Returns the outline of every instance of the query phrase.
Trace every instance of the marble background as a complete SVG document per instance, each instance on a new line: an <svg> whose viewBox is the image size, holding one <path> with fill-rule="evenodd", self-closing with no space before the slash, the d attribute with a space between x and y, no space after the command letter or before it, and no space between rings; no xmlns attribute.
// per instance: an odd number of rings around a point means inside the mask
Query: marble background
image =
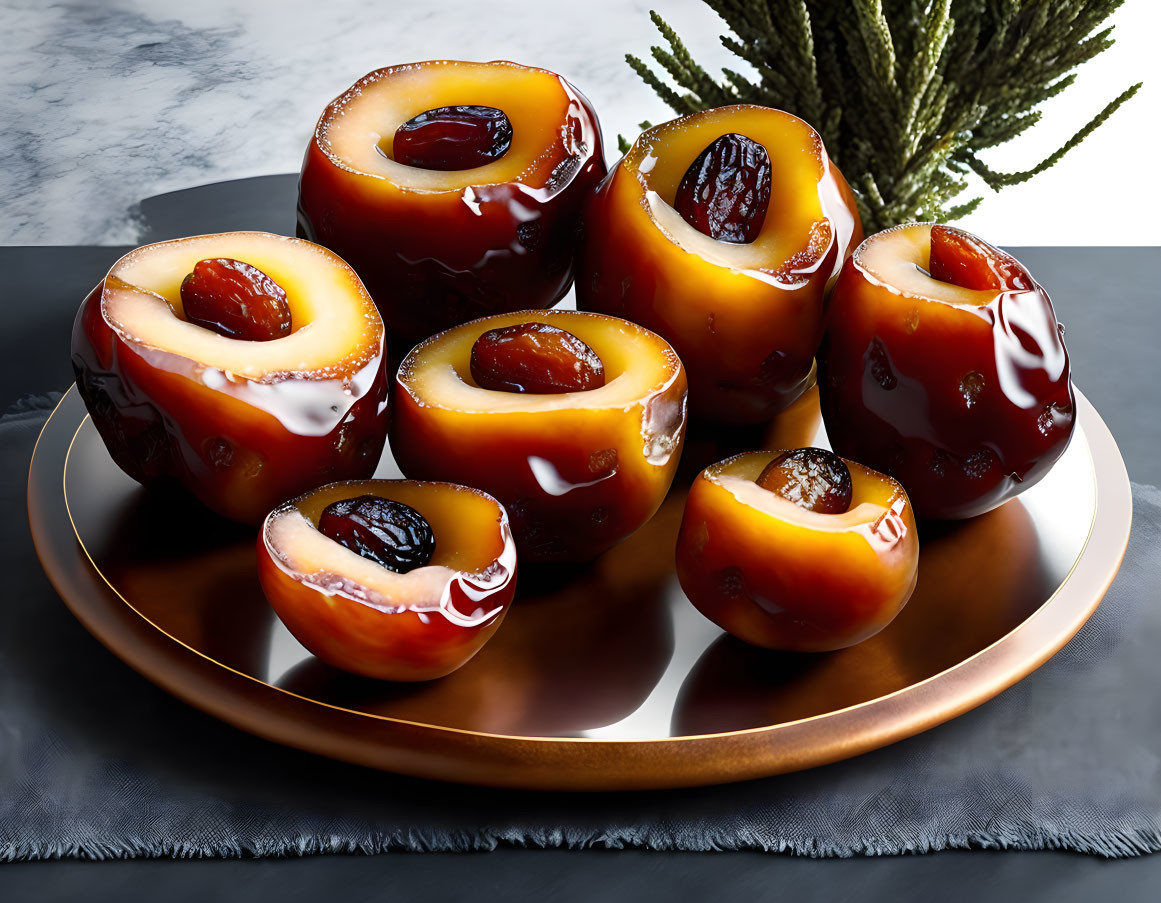
<svg viewBox="0 0 1161 903"><path fill-rule="evenodd" d="M223 179L295 171L318 114L328 101L365 72L382 65L428 58L509 58L559 71L589 95L599 111L612 160L617 132L632 136L640 119L664 120L671 114L622 62L626 50L641 54L658 39L647 15L653 5L682 33L701 62L738 65L717 43L723 24L697 0L588 0L581 4L503 0L423 0L406 3L378 0L110 0L51 4L42 0L0 0L0 159L0 244L129 244L141 234L133 206L143 197ZM1156 178L1142 178L1135 161L1140 153L1155 168L1161 72L1154 42L1161 24L1157 0L1129 0L1115 18L1118 45L1086 68L1075 87L1046 106L1045 120L1014 148L1000 149L990 160L999 168L1024 168L1052 149L1124 87L1144 78L1147 87L1116 118L1052 171L1034 181L989 197L965 225L1002 244L1161 244L1161 195Z"/></svg>

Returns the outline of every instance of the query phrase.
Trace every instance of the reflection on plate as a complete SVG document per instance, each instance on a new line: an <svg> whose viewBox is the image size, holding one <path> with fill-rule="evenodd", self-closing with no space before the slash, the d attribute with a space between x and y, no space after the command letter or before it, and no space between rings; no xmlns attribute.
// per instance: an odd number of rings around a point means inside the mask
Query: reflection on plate
<svg viewBox="0 0 1161 903"><path fill-rule="evenodd" d="M1093 408L1082 401L1080 427L1071 447L1050 476L1015 502L961 525L921 524L922 549L917 593L895 622L875 638L850 649L819 655L793 655L753 649L725 635L687 603L673 573L673 548L685 495L676 489L652 522L589 566L523 568L512 612L488 646L461 670L439 681L400 686L349 676L319 663L272 616L255 577L253 531L215 518L181 496L147 493L121 473L108 457L75 392L68 393L42 434L30 475L29 506L38 552L61 595L91 631L144 674L208 712L265 737L351 761L430 777L511 786L584 789L677 786L735 780L816 765L884 745L948 719L989 698L1039 665L1068 640L1094 609L1115 572L1125 546L1130 515L1127 477L1114 443ZM388 456L378 475L397 476Z"/></svg>
<svg viewBox="0 0 1161 903"><path fill-rule="evenodd" d="M698 734L740 730L807 718L883 696L936 675L980 651L1017 627L1043 603L1055 586L1043 557L1035 524L1018 499L955 528L928 525L921 555L919 581L912 599L889 628L859 645L824 655L785 653L757 649L726 635L713 642L690 671L678 697L673 716L674 734Z"/></svg>

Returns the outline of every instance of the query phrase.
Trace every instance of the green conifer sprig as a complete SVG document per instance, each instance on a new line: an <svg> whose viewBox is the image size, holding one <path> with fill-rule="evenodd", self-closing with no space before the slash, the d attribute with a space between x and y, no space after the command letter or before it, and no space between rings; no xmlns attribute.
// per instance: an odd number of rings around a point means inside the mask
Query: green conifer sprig
<svg viewBox="0 0 1161 903"><path fill-rule="evenodd" d="M655 12L650 14L667 47L653 46L650 54L659 71L630 53L626 62L676 113L683 114L732 103L754 103L790 111L811 123L820 132L831 156L854 188L866 229L873 231L913 219L952 221L976 209L982 197L955 202L967 186L966 174L975 173L993 190L1022 182L1049 168L1096 129L1141 88L1140 82L1126 89L1056 151L1025 171L998 172L985 163L979 154L1016 138L1041 119L1037 105L1067 89L1075 80L1075 68L1112 46L1111 28L1100 26L1124 0L704 0L725 22L731 33L721 37L724 46L754 69L750 76L725 67L719 82L698 64L672 27Z"/></svg>

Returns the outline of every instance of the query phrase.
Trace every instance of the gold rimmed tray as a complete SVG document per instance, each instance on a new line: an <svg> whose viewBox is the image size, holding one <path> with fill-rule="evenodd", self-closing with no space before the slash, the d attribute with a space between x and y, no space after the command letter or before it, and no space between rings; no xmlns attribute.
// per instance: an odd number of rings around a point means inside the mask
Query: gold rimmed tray
<svg viewBox="0 0 1161 903"><path fill-rule="evenodd" d="M671 558L685 493L676 488L655 518L628 540L585 568L522 569L514 607L495 638L465 668L442 680L412 686L353 678L322 665L295 641L267 607L256 580L253 530L221 521L178 496L145 492L110 460L74 388L66 394L41 433L30 469L28 507L36 552L58 592L84 626L123 660L172 694L220 719L270 740L362 765L418 776L476 784L537 789L612 790L702 785L773 775L847 758L916 734L983 703L1034 670L1067 643L1097 607L1120 565L1131 521L1131 493L1120 452L1098 413L1078 391L1078 432L1050 475L1019 499L974 520L954 525L922 525L919 585L909 605L889 628L860 646L818 656L757 651L726 636L692 608L677 585ZM378 475L398 475L388 452Z"/></svg>

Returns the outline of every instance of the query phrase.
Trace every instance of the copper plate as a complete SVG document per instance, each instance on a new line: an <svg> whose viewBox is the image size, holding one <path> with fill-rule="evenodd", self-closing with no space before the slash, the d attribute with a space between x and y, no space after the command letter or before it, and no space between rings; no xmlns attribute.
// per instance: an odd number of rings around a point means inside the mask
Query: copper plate
<svg viewBox="0 0 1161 903"><path fill-rule="evenodd" d="M1129 534L1132 496L1117 445L1093 407L1078 393L1078 431L1066 455L1043 482L995 512L955 526L924 525L919 584L911 603L886 631L855 648L825 655L791 655L754 650L722 634L689 605L672 574L672 550L684 496L676 489L654 520L588 568L522 570L516 604L495 639L463 669L443 680L417 685L394 685L345 676L312 659L271 614L255 581L253 531L219 521L181 498L146 493L111 463L74 388L64 397L39 439L30 470L28 504L36 550L56 589L86 628L131 666L178 697L242 729L291 746L367 766L425 777L486 785L542 789L605 790L692 786L747 779L816 766L862 753L923 731L983 703L1034 670L1064 645L1095 610L1118 569ZM380 474L395 473L388 455Z"/></svg>

